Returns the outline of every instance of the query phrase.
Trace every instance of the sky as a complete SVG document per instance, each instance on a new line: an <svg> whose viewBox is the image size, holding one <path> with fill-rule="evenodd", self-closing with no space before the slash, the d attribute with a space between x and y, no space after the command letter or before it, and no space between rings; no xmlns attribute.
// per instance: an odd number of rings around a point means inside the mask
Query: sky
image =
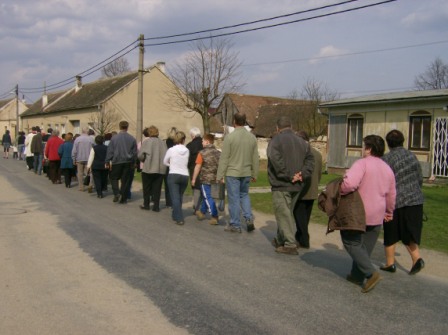
<svg viewBox="0 0 448 335"><path fill-rule="evenodd" d="M236 31L297 20L302 21L269 28L227 36L241 64L241 81L244 85L241 93L248 94L287 97L294 91L300 92L308 79L323 84L343 98L387 92L413 90L415 76L423 72L438 57L448 64L448 0L399 0L337 14L341 11L382 2L382 0L360 0L345 4L340 0L115 0L0 0L0 99L13 98L15 85L19 86L19 96L30 103L40 98L45 84L53 92L76 85L74 77L107 59L128 46L131 50L141 33L147 38L201 31L275 17L328 5L339 4L334 7L236 28L205 33L200 36ZM147 67L164 60L168 71L181 62L194 46L190 43L176 43L168 45L145 47L144 65ZM125 56L133 70L138 69L138 50L136 47ZM97 71L83 77L83 83L99 79L101 72ZM70 85L53 89L57 83L64 82ZM332 14L319 18L311 17Z"/></svg>

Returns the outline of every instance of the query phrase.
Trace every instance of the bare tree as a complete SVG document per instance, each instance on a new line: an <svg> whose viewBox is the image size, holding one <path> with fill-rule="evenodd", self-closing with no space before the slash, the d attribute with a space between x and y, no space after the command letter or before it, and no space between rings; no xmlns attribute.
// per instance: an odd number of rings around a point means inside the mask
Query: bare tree
<svg viewBox="0 0 448 335"><path fill-rule="evenodd" d="M414 82L417 90L443 89L448 88L448 64L445 64L438 56L427 68L425 72L416 76Z"/></svg>
<svg viewBox="0 0 448 335"><path fill-rule="evenodd" d="M115 60L109 64L103 67L101 71L103 77L114 77L131 71L128 60L124 57L120 57Z"/></svg>
<svg viewBox="0 0 448 335"><path fill-rule="evenodd" d="M320 82L312 78L308 78L300 91L294 90L288 95L292 99L302 99L308 101L303 109L302 107L303 118L300 127L308 132L310 136L319 136L325 131L328 121L327 117L318 113L318 107L321 102L332 101L338 99L340 95L338 92L329 88L326 83Z"/></svg>
<svg viewBox="0 0 448 335"><path fill-rule="evenodd" d="M187 107L191 112L195 112L201 115L203 122L204 132L208 133L210 130L210 118L209 109L217 106L225 93L230 93L237 92L243 86L240 82L240 73L239 69L241 64L238 58L238 53L232 51L233 44L227 39L209 39L207 43L201 40L192 45L192 49L187 55L183 63L175 65L173 70L170 75L177 87L175 101L179 101L183 107Z"/></svg>
<svg viewBox="0 0 448 335"><path fill-rule="evenodd" d="M94 131L100 135L104 135L105 134L113 131L117 129L117 125L120 119L119 115L114 108L106 110L106 108L102 107L104 108L99 108L97 112L92 113L89 118L90 124Z"/></svg>

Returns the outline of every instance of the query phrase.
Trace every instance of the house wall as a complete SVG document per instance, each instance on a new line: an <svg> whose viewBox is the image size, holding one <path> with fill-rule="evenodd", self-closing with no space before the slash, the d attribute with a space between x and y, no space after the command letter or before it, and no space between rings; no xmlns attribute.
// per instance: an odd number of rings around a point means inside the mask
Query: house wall
<svg viewBox="0 0 448 335"><path fill-rule="evenodd" d="M397 104L374 104L362 106L334 107L329 110L329 148L327 168L330 173L342 173L353 164L353 162L360 158L362 154L361 148L350 148L346 147L347 126L347 117L353 114L360 114L364 117L363 136L374 134L384 137L391 129L398 129L404 134L405 138L404 148L408 148L409 130L409 119L412 113L419 111L425 111L430 113L432 117L432 131L431 138L434 138L434 122L437 117L448 117L448 113L442 109L448 103L442 102L419 102L407 103ZM430 151L413 151L421 165L424 177L431 177L434 144L432 140Z"/></svg>
<svg viewBox="0 0 448 335"><path fill-rule="evenodd" d="M198 127L203 131L202 117L196 113L187 112L185 108L181 109L173 100L175 86L160 70L153 68L149 73L144 74L143 92L143 129L148 126L153 125L159 128L160 138L166 138L166 134L169 128L175 127L183 131L188 135L189 130L193 127ZM27 116L23 121L25 131L34 126L38 126L46 131L50 127L54 129L59 129L62 133L71 132L75 134L80 132L81 128L87 126L91 121L92 114L98 112L98 106L85 109L76 109L59 113L43 114L35 116ZM137 79L122 89L105 102L101 107L106 110L115 110L119 115L115 130L119 131L118 124L120 120L125 120L129 122L129 133L138 138L136 133L137 125L137 104L138 82Z"/></svg>
<svg viewBox="0 0 448 335"><path fill-rule="evenodd" d="M16 99L12 99L10 103L6 104L0 111L0 133L3 134L6 130L10 130L10 134L13 141L16 137L16 113L18 112L20 116L20 114L24 112L27 108L26 104L19 100L18 107L19 107L17 111L17 107ZM19 131L22 127L21 123L19 118Z"/></svg>

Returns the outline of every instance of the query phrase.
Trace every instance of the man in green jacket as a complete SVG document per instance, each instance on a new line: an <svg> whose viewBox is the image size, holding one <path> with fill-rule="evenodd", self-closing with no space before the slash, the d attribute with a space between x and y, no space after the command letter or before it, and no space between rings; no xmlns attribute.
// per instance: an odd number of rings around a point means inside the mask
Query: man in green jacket
<svg viewBox="0 0 448 335"><path fill-rule="evenodd" d="M229 212L230 216L230 223L226 227L224 231L241 233L241 227L240 216L242 212L247 228L248 232L255 230L254 222L249 195L249 183L256 181L258 175L259 165L259 159L257 141L254 135L245 129L246 119L246 114L236 113L233 118L233 122L235 129L232 133L228 134L224 139L223 146L218 168L217 177L219 181L224 182L224 177L227 191Z"/></svg>

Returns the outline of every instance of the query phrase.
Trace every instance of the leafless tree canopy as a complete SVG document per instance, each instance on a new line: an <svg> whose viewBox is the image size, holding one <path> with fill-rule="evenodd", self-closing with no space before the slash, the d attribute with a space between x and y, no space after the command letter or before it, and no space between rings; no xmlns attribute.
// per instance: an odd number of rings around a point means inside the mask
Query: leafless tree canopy
<svg viewBox="0 0 448 335"><path fill-rule="evenodd" d="M232 50L233 45L228 39L210 39L205 42L202 40L192 45L192 50L186 57L184 63L176 65L170 75L173 80L179 89L176 94L176 101L180 101L188 109L201 115L205 133L209 132L209 108L217 106L225 93L231 93L238 92L243 85L240 83L241 79L240 70L241 63L238 59L238 54Z"/></svg>
<svg viewBox="0 0 448 335"><path fill-rule="evenodd" d="M107 65L102 68L101 72L103 77L114 77L131 71L128 60L123 57L121 57Z"/></svg>
<svg viewBox="0 0 448 335"><path fill-rule="evenodd" d="M416 76L415 81L415 87L419 90L442 89L448 88L448 64L445 64L438 56L427 68L425 72Z"/></svg>
<svg viewBox="0 0 448 335"><path fill-rule="evenodd" d="M325 132L328 122L327 117L318 113L318 105L323 102L337 100L340 95L337 91L331 90L326 83L320 82L312 78L308 78L300 91L295 90L290 93L289 97L292 99L300 99L310 101L304 113L304 117L301 121L301 125L295 125L300 129L305 130L312 137L321 135Z"/></svg>
<svg viewBox="0 0 448 335"><path fill-rule="evenodd" d="M115 109L110 109L106 110L105 108L101 108L96 112L92 113L89 118L90 124L93 129L97 134L102 135L117 130L118 123L120 119L120 117Z"/></svg>

